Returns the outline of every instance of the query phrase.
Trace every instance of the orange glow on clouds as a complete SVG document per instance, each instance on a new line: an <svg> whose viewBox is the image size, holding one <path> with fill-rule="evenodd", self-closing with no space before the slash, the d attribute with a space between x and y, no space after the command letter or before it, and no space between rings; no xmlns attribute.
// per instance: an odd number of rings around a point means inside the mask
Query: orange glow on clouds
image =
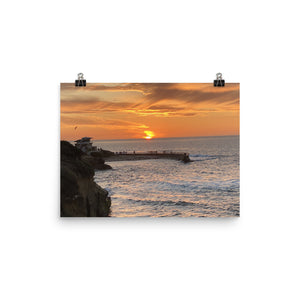
<svg viewBox="0 0 300 300"><path fill-rule="evenodd" d="M73 83L61 83L61 139L70 141L78 139L84 136L91 136L95 139L137 139L144 138L149 140L154 137L158 138L173 137L206 136L239 135L239 91L240 87L238 83L226 83L226 87L218 88L209 83L126 83L104 84L100 83L90 84L85 87L75 87Z"/></svg>

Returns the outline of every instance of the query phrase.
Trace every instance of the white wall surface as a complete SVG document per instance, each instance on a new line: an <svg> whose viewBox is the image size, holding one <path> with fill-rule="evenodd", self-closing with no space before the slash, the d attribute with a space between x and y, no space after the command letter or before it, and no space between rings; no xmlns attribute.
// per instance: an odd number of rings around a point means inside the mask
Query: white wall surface
<svg viewBox="0 0 300 300"><path fill-rule="evenodd" d="M299 184L299 22L297 1L162 1L76 1L1 1L0 19L1 31L0 79L1 87L1 196L0 299L19 299L223 299L300 299L299 284L299 221L300 207ZM241 217L237 219L93 219L78 220L59 218L59 82L73 82L78 72L83 72L88 82L211 82L217 72L223 72L226 82L241 82Z"/></svg>

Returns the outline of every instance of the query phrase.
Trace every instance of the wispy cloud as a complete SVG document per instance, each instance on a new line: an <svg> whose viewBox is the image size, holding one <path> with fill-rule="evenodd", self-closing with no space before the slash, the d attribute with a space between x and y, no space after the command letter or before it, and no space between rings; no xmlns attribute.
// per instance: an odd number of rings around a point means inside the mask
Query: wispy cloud
<svg viewBox="0 0 300 300"><path fill-rule="evenodd" d="M61 113L94 113L124 111L137 114L143 116L149 115L156 116L190 116L212 111L236 111L239 107L239 84L227 84L225 87L219 88L212 87L212 84L199 84L195 83L189 84L163 83L125 83L123 84L93 84L86 87L77 89L73 84L66 84L62 85L61 108ZM139 93L139 97L134 93Z"/></svg>
<svg viewBox="0 0 300 300"><path fill-rule="evenodd" d="M132 83L110 84L89 84L85 87L77 87L71 84L61 84L61 121L62 135L72 139L77 135L91 135L101 138L129 138L144 137L144 131L154 131L156 136L184 136L230 134L238 134L239 126L239 84L227 84L223 88L215 87L210 83L205 84L201 83ZM74 129L77 125L78 129Z"/></svg>
<svg viewBox="0 0 300 300"><path fill-rule="evenodd" d="M90 116L82 116L81 114L77 115L75 114L74 116L64 115L61 116L61 124L73 127L76 126L96 126L100 128L117 128L122 127L120 128L126 127L132 129L143 129L143 130L148 128L148 126L144 124L135 122L119 120L120 119L110 119L108 120L98 117L91 118Z"/></svg>

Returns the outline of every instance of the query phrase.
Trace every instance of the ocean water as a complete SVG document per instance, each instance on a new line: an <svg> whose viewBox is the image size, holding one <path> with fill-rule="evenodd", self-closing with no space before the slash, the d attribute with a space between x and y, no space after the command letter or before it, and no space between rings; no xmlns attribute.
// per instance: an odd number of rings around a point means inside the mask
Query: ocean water
<svg viewBox="0 0 300 300"><path fill-rule="evenodd" d="M169 150L189 153L193 162L188 163L167 159L158 159L134 161L122 161L108 162L114 169L103 171L97 171L95 175L95 181L102 187L108 190L112 200L111 217L228 217L239 216L239 136L226 136L222 137L169 138L146 140L132 140L94 141L93 144L111 151L132 151Z"/></svg>

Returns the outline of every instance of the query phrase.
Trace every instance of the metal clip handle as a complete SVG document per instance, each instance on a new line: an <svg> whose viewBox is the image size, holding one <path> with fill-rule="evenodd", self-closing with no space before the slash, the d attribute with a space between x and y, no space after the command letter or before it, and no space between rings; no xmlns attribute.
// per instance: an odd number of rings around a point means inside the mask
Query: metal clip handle
<svg viewBox="0 0 300 300"><path fill-rule="evenodd" d="M221 87L225 86L225 81L222 76L222 73L217 73L216 76L216 80L214 80L214 86Z"/></svg>
<svg viewBox="0 0 300 300"><path fill-rule="evenodd" d="M82 73L78 73L78 78L79 79L75 80L75 86L86 86L86 80L84 78L84 74Z"/></svg>

